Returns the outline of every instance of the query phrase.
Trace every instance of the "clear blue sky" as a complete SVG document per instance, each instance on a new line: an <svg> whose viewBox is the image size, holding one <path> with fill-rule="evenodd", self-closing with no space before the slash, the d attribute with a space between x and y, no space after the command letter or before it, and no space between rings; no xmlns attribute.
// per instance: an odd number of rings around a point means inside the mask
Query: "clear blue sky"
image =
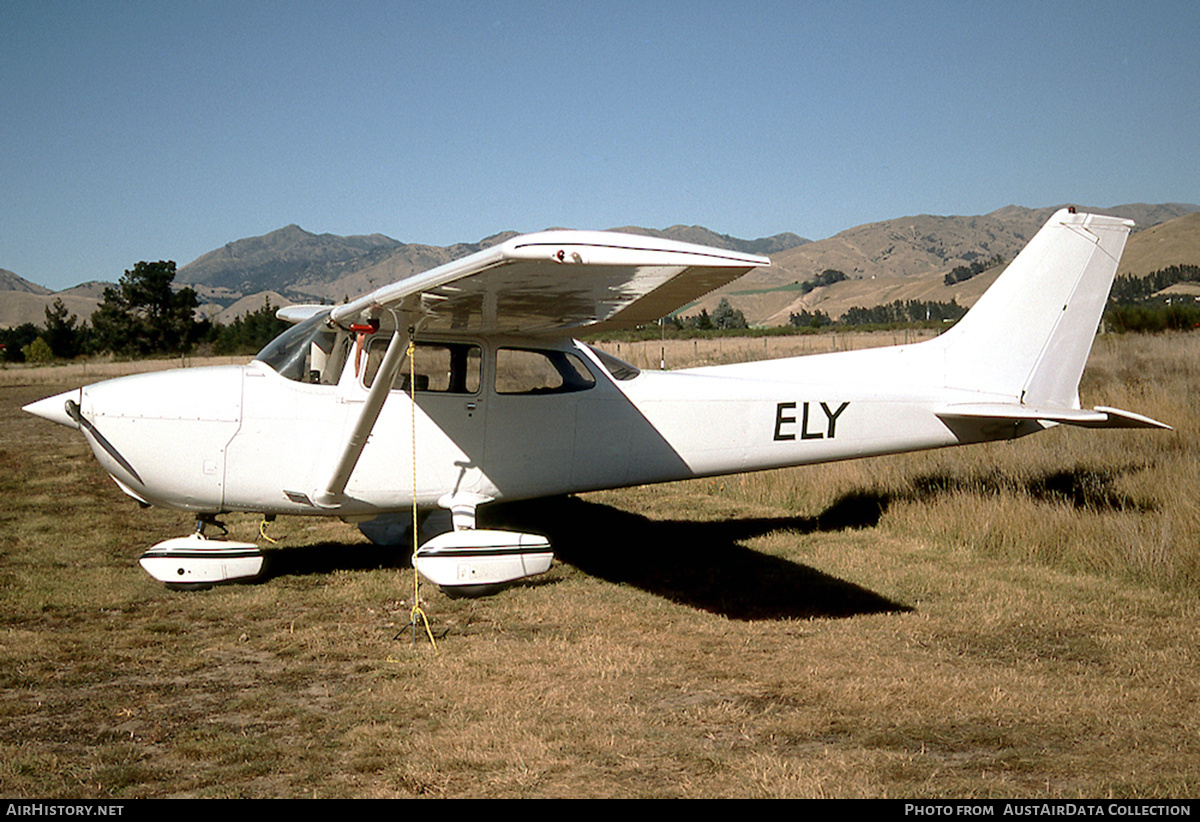
<svg viewBox="0 0 1200 822"><path fill-rule="evenodd" d="M749 239L788 230L817 240L858 224L916 213L979 214L1010 204L1200 202L1200 3L1194 2L653 2L160 2L0 0L0 267L57 290L90 279L115 280L138 260L174 259L181 265L227 242L295 223L315 233L383 233L403 241L437 244L478 240L499 230L695 224Z"/></svg>

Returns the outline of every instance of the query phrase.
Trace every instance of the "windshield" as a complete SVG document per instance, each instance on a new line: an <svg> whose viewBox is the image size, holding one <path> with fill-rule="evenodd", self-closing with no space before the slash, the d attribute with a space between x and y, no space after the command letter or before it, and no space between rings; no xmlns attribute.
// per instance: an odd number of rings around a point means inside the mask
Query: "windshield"
<svg viewBox="0 0 1200 822"><path fill-rule="evenodd" d="M324 384L336 384L341 357L332 355L338 354L337 345L339 334L337 328L330 328L327 323L329 310L325 310L284 332L259 352L255 359L267 365L285 378L301 382Z"/></svg>

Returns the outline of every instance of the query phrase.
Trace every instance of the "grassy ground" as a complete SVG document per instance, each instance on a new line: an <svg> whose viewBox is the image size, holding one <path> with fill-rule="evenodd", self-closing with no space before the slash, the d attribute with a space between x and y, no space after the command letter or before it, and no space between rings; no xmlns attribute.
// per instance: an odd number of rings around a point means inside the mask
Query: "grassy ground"
<svg viewBox="0 0 1200 822"><path fill-rule="evenodd" d="M489 512L491 520L549 533L560 557L549 574L486 599L452 601L430 586L421 588L439 650L406 632L413 579L404 557L367 545L351 526L294 518L272 524L271 576L262 583L191 593L168 592L135 565L145 546L190 530L186 515L138 508L105 477L76 433L20 413L20 404L69 387L77 376L63 369L3 373L0 395L0 794L11 797L317 796L914 797L1191 797L1200 790L1200 688L1196 677L1200 627L1200 490L1197 447L1200 336L1101 338L1085 378L1083 401L1137 410L1176 425L1176 433L1055 430L1011 443L587 495ZM748 354L714 349L726 341L699 341L694 355L706 363ZM255 539L258 522L231 516L233 538Z"/></svg>

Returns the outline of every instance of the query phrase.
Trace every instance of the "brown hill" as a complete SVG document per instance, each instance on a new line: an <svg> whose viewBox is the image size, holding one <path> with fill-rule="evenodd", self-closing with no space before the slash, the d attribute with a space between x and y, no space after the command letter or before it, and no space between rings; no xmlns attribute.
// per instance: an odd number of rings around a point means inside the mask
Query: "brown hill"
<svg viewBox="0 0 1200 822"><path fill-rule="evenodd" d="M106 288L112 287L116 284L106 282L96 281L90 281L56 293L54 296L59 296L64 298L71 297L94 300L98 306L103 299L103 295Z"/></svg>
<svg viewBox="0 0 1200 822"><path fill-rule="evenodd" d="M908 299L971 304L998 272L986 272L955 286L944 286L943 276L955 267L998 256L1011 259L1056 209L1007 206L985 215L950 217L919 215L858 226L814 243L790 233L746 241L696 226L674 226L662 230L627 226L621 230L772 256L772 267L754 271L684 311L693 314L702 306L711 312L724 295L755 324L784 325L792 311L821 310L835 317L854 305L866 307ZM202 315L228 322L237 314L258 309L267 294L275 306L295 302L340 302L513 237L516 232L503 232L476 242L443 247L402 243L380 234L344 237L310 233L293 224L266 235L231 242L178 269L177 282L195 287L203 305ZM1129 204L1108 209L1086 209L1132 218L1140 224L1128 244L1121 271L1144 274L1172 264L1200 263L1200 208L1190 204ZM44 322L44 309L58 296L79 318L89 317L100 301L105 283L87 283L57 294L0 269L0 326ZM828 269L841 270L850 279L803 294L798 285Z"/></svg>
<svg viewBox="0 0 1200 822"><path fill-rule="evenodd" d="M1143 276L1173 265L1200 265L1200 212L1194 212L1137 232L1129 240L1117 274Z"/></svg>
<svg viewBox="0 0 1200 822"><path fill-rule="evenodd" d="M356 296L384 284L437 266L513 236L514 231L496 235L473 244L463 243L445 247L403 243L381 234L344 237L330 234L313 235L294 224L265 235L234 241L178 269L176 283L222 289L233 299L268 291L286 295L294 301L339 301L348 296Z"/></svg>
<svg viewBox="0 0 1200 822"><path fill-rule="evenodd" d="M790 312L806 308L841 312L854 305L870 306L898 299L975 300L972 280L948 290L940 281L953 267L1000 256L1010 260L1058 207L1035 209L1009 205L990 214L967 217L914 216L859 226L815 243L789 233L746 241L697 226L676 225L663 230L629 226L614 229L772 256L772 268L757 270L697 304L713 310L721 296L726 296L756 324L786 324ZM234 296L270 290L296 301L342 301L489 246L515 235L509 231L477 242L444 247L401 243L379 234L352 238L312 234L293 225L267 235L232 243L180 269L179 282L226 287L228 297L217 301L227 307ZM1133 204L1108 209L1090 209L1130 217L1145 225L1197 210L1197 206ZM801 296L798 284L829 268L841 270L852 280ZM904 282L913 278L929 278L927 283Z"/></svg>
<svg viewBox="0 0 1200 822"><path fill-rule="evenodd" d="M99 304L99 300L84 296L73 295L67 292L40 294L26 292L6 291L0 293L0 327L13 327L28 323L41 326L45 323L45 309L53 304L55 297L61 298L68 311L81 319L89 318Z"/></svg>
<svg viewBox="0 0 1200 822"><path fill-rule="evenodd" d="M402 243L379 234L347 238L329 234L316 235L293 225L262 236L236 241L203 256L179 269L176 282L225 290L225 298L266 291L283 294L296 301L340 301L437 266L516 236L512 231L495 234L476 243L460 243L445 247ZM661 230L627 226L618 230L755 253L771 254L809 242L795 234L785 233L754 240L744 240L710 231L704 227L679 225ZM227 305L227 299L217 299L218 304Z"/></svg>
<svg viewBox="0 0 1200 822"><path fill-rule="evenodd" d="M330 234L312 234L295 225L290 225L265 235L238 240L206 254L179 269L176 278L177 283L226 288L240 295L268 290L285 291L307 280L332 280L351 269L367 264L401 245L398 241L379 234L344 237Z"/></svg>
<svg viewBox="0 0 1200 822"><path fill-rule="evenodd" d="M443 247L416 244L405 244L364 265L350 268L339 277L328 279L314 274L304 276L285 292L298 301L321 301L339 302L371 291L382 286L441 265L515 236L517 232L505 232L471 244L459 244Z"/></svg>
<svg viewBox="0 0 1200 822"><path fill-rule="evenodd" d="M13 327L27 323L42 325L45 321L45 309L53 304L56 298L61 298L69 312L83 319L89 318L102 299L104 283L87 283L56 293L47 288L28 281L9 271L0 268L0 327Z"/></svg>
<svg viewBox="0 0 1200 822"><path fill-rule="evenodd" d="M962 305L972 304L996 275L985 273L953 286L944 286L943 277L953 268L998 256L1010 261L1059 206L1037 209L1009 206L985 215L953 217L919 215L858 226L831 237L773 255L771 268L757 269L684 311L691 314L703 307L711 313L722 296L756 325L785 325L792 312L822 310L834 318L854 306L868 307L908 299L945 302L955 299ZM1085 210L1114 214L1143 222L1180 219L1180 214L1200 217L1196 206L1131 204L1107 209L1089 208ZM829 269L841 270L849 279L802 294L798 285ZM1186 239L1162 245L1176 253L1187 244ZM1130 239L1130 249L1136 249L1141 230ZM1200 252L1200 236L1192 240Z"/></svg>
<svg viewBox="0 0 1200 822"><path fill-rule="evenodd" d="M209 319L224 325L230 324L237 318L262 309L267 302L274 309L294 304L292 300L275 292L265 291L242 297L227 306L217 302L204 302L197 311L197 316Z"/></svg>
<svg viewBox="0 0 1200 822"><path fill-rule="evenodd" d="M676 225L662 230L628 226L612 229L616 231L649 236L753 254L772 255L812 242L793 233L787 232L753 240L745 240L723 234L719 234L701 226L690 226Z"/></svg>
<svg viewBox="0 0 1200 822"><path fill-rule="evenodd" d="M27 293L43 295L52 293L49 289L26 280L13 272L5 269L0 269L0 292L8 292Z"/></svg>

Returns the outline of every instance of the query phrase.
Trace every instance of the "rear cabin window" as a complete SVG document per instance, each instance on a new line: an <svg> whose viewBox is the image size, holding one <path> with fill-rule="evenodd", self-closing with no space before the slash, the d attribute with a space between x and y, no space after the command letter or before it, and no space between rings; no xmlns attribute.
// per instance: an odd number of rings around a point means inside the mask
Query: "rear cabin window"
<svg viewBox="0 0 1200 822"><path fill-rule="evenodd" d="M393 383L393 390L410 391L410 383L415 378L416 390L420 392L471 394L479 392L481 367L481 350L479 346L467 343L442 343L417 341L412 365L405 359ZM363 377L366 386L371 387L389 345L389 340L377 340L368 349Z"/></svg>
<svg viewBox="0 0 1200 822"><path fill-rule="evenodd" d="M499 348L496 354L496 370L495 389L498 394L521 395L533 395L567 393L591 389L595 384L595 379L580 358L574 354L566 352L510 348Z"/></svg>

